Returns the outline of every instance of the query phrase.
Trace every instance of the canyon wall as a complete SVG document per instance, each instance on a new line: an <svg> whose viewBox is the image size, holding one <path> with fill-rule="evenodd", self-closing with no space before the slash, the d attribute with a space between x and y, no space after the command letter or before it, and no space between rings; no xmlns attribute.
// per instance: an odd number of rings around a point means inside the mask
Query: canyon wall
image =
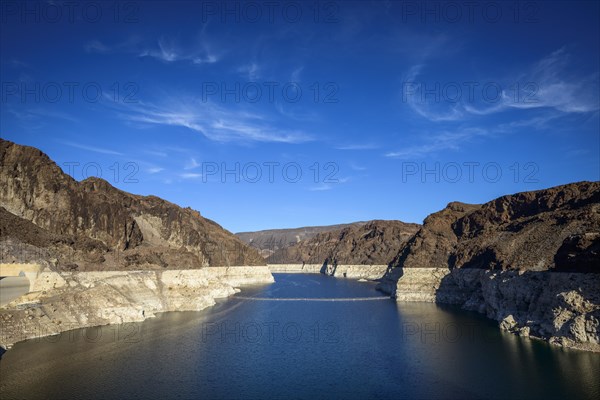
<svg viewBox="0 0 600 400"><path fill-rule="evenodd" d="M250 232L242 232L236 233L236 236L249 245L258 249L261 254L266 258L279 250L283 250L300 242L311 238L322 232L335 231L352 226L360 226L366 224L367 222L358 221L353 223L323 226L311 226L295 228L281 229L272 229Z"/></svg>
<svg viewBox="0 0 600 400"><path fill-rule="evenodd" d="M394 258L389 269L379 283L379 289L396 297L397 301L426 301L459 305L468 310L478 311L499 322L501 328L523 335L539 337L556 344L599 351L600 306L600 182L579 182L537 191L519 193L502 197L481 205L451 203L444 209L427 217L423 225Z"/></svg>
<svg viewBox="0 0 600 400"><path fill-rule="evenodd" d="M277 251L266 259L269 264L321 264L326 263L330 265L381 265L390 263L394 257L410 237L419 229L420 225L390 220L374 220L360 225L353 224L342 229L318 233L312 237L289 247Z"/></svg>

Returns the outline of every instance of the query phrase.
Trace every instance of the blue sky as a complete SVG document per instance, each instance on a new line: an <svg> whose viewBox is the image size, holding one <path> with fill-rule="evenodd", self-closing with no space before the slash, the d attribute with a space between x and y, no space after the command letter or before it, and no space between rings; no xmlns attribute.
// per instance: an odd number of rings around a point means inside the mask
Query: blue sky
<svg viewBox="0 0 600 400"><path fill-rule="evenodd" d="M419 222L451 201L480 203L508 193L539 189L575 181L600 179L599 76L599 9L598 2L487 2L483 3L398 1L328 2L112 2L62 3L5 1L0 10L1 138L40 148L76 179L99 175L121 189L139 194L154 194L183 206L190 206L233 232L379 219Z"/></svg>

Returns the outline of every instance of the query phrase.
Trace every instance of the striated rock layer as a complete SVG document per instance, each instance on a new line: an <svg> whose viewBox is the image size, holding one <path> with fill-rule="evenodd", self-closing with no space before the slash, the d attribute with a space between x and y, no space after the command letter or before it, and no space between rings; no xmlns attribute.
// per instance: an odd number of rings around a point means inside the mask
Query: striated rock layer
<svg viewBox="0 0 600 400"><path fill-rule="evenodd" d="M30 293L8 304L4 310L0 310L0 346L9 347L16 342L32 338L51 335L77 328L142 321L147 318L154 317L156 313L171 311L198 311L215 304L215 299L229 296L237 292L240 286L270 283L274 281L267 267L214 267L190 270L138 271L60 272L45 270L32 280Z"/></svg>
<svg viewBox="0 0 600 400"><path fill-rule="evenodd" d="M426 301L457 304L466 309L483 313L499 322L501 328L524 335L540 337L557 344L600 351L600 182L580 182L543 190L504 196L482 205L451 203L443 210L427 217L422 227L397 254L379 285L380 289L395 296L398 301Z"/></svg>

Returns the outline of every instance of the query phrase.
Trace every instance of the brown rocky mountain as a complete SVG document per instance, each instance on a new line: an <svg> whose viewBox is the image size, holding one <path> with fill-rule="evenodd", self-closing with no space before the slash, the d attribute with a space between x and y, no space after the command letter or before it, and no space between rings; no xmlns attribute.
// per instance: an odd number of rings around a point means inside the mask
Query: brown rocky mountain
<svg viewBox="0 0 600 400"><path fill-rule="evenodd" d="M319 264L326 262L330 264L388 264L412 235L419 229L420 225L395 221L374 220L361 225L351 225L339 230L320 233L311 238L284 249L280 249L267 259L267 263L279 264L296 263Z"/></svg>
<svg viewBox="0 0 600 400"><path fill-rule="evenodd" d="M66 174L46 155L35 148L18 145L0 138L0 206L5 209L0 213L3 223L1 240L12 239L11 246L35 246L41 254L48 251L55 255L57 268L102 269L112 269L197 268L203 266L232 265L264 265L264 259L252 248L211 220L204 218L196 211L189 208L183 208L154 196L140 196L121 191L100 178L91 178L78 182ZM66 252L60 251L66 247L72 249Z"/></svg>
<svg viewBox="0 0 600 400"><path fill-rule="evenodd" d="M287 248L303 240L310 239L322 232L335 231L352 226L361 226L367 223L362 221L353 223L322 226L314 226L284 229L273 229L251 232L240 232L236 234L241 240L255 248L259 249L261 254L266 258L278 250Z"/></svg>
<svg viewBox="0 0 600 400"><path fill-rule="evenodd" d="M482 205L451 203L443 210L430 215L417 233L395 257L379 285L380 290L391 294L399 301L425 301L456 304L467 310L477 311L498 322L502 329L524 336L535 336L555 344L600 352L600 182L579 182L542 190L503 196Z"/></svg>
<svg viewBox="0 0 600 400"><path fill-rule="evenodd" d="M482 205L470 205L459 203L450 203L445 209L427 217L422 227L393 260L391 267L415 268L426 267L472 268L531 271L554 270L561 271L600 272L600 182L580 182L547 189L504 196Z"/></svg>

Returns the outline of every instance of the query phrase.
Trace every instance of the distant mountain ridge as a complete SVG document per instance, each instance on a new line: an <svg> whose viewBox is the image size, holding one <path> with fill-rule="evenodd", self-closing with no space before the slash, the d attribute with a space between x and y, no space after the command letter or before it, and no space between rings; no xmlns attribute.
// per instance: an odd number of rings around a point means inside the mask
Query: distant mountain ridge
<svg viewBox="0 0 600 400"><path fill-rule="evenodd" d="M259 249L261 253L265 258L277 251L291 246L301 241L309 239L322 232L335 231L352 226L361 226L369 222L361 221L351 223L320 226L311 226L294 228L272 229L249 232L240 232L236 234L241 240L253 247Z"/></svg>
<svg viewBox="0 0 600 400"><path fill-rule="evenodd" d="M267 258L267 263L280 264L296 263L319 264L348 264L355 265L388 264L406 243L420 228L419 224L409 223L393 220L375 220L364 223L358 224L351 224L341 229L322 232L289 247L280 249Z"/></svg>

